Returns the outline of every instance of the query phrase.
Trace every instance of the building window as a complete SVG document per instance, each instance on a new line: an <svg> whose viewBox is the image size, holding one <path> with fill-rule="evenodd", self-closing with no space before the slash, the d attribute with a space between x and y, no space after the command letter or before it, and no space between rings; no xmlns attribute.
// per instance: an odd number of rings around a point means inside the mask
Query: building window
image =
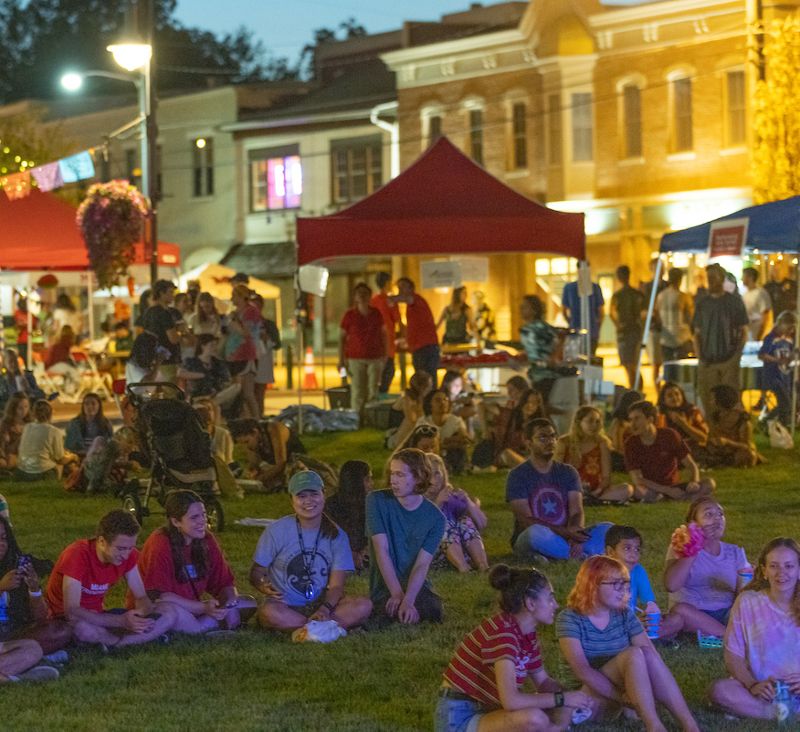
<svg viewBox="0 0 800 732"><path fill-rule="evenodd" d="M624 152L624 158L638 158L642 156L641 100L641 92L637 85L629 84L623 88L623 118Z"/></svg>
<svg viewBox="0 0 800 732"><path fill-rule="evenodd" d="M438 115L434 115L427 117L427 141L429 146L435 143L442 135L442 117Z"/></svg>
<svg viewBox="0 0 800 732"><path fill-rule="evenodd" d="M200 137L192 140L193 162L193 197L211 196L214 192L214 160L213 137Z"/></svg>
<svg viewBox="0 0 800 732"><path fill-rule="evenodd" d="M300 207L303 184L302 177L302 169L298 145L281 148L251 151L249 155L250 185L250 212L273 210L294 209Z"/></svg>
<svg viewBox="0 0 800 732"><path fill-rule="evenodd" d="M551 94L548 98L548 137L549 151L548 162L552 165L562 165L562 132L561 109L560 98L558 94Z"/></svg>
<svg viewBox="0 0 800 732"><path fill-rule="evenodd" d="M573 161L578 162L593 161L593 131L592 108L592 95L588 93L573 93L571 97L572 117L572 153Z"/></svg>
<svg viewBox="0 0 800 732"><path fill-rule="evenodd" d="M480 165L484 164L483 153L483 111L480 109L471 109L468 114L469 126L469 150L471 158Z"/></svg>
<svg viewBox="0 0 800 732"><path fill-rule="evenodd" d="M727 127L726 144L730 147L744 145L746 141L746 112L745 89L745 74L743 70L729 71L726 75Z"/></svg>
<svg viewBox="0 0 800 732"><path fill-rule="evenodd" d="M331 147L332 173L332 200L334 204L343 204L358 200L376 191L383 184L382 147L382 140L379 136L332 142Z"/></svg>
<svg viewBox="0 0 800 732"><path fill-rule="evenodd" d="M673 152L680 152L691 151L693 147L692 108L692 81L688 78L679 78L672 81L673 101Z"/></svg>
<svg viewBox="0 0 800 732"><path fill-rule="evenodd" d="M523 102L513 103L512 110L512 119L513 169L518 170L522 170L528 167L527 124L527 105Z"/></svg>

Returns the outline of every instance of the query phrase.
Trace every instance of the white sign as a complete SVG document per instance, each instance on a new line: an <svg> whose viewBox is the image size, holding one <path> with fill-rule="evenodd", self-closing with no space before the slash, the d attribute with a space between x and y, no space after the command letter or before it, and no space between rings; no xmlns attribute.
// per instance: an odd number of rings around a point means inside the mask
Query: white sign
<svg viewBox="0 0 800 732"><path fill-rule="evenodd" d="M448 288L461 287L462 279L461 263L451 261L425 261L421 263L422 289Z"/></svg>
<svg viewBox="0 0 800 732"><path fill-rule="evenodd" d="M463 281L472 282L487 282L489 278L489 259L486 257L463 257L458 259L461 267L461 277Z"/></svg>

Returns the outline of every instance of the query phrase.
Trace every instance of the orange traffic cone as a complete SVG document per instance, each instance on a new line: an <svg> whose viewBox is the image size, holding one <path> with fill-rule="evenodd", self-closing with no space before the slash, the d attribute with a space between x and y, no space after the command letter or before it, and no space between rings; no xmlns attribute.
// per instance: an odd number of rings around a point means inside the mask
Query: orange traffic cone
<svg viewBox="0 0 800 732"><path fill-rule="evenodd" d="M303 389L310 390L315 390L319 388L314 368L314 360L312 347L308 346L306 350L304 360L304 368Z"/></svg>

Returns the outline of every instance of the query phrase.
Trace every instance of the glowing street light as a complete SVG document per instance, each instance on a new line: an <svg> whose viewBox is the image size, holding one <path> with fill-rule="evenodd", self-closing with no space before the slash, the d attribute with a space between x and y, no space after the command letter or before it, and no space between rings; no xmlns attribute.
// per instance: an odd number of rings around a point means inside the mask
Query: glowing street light
<svg viewBox="0 0 800 732"><path fill-rule="evenodd" d="M116 63L123 68L130 72L139 71L146 74L152 55L152 47L150 44L138 42L121 42L123 43L112 44L107 47L107 51L111 52Z"/></svg>

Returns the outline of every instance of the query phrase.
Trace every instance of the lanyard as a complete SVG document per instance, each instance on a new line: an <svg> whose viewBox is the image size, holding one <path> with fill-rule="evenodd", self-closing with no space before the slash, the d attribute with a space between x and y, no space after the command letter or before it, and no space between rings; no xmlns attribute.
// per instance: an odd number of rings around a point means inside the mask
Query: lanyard
<svg viewBox="0 0 800 732"><path fill-rule="evenodd" d="M304 595L306 600L311 601L314 597L314 590L312 578L313 576L313 567L314 561L317 555L321 532L321 525L318 530L310 560L306 556L306 550L299 520L296 516L296 526L305 576L305 586Z"/></svg>

